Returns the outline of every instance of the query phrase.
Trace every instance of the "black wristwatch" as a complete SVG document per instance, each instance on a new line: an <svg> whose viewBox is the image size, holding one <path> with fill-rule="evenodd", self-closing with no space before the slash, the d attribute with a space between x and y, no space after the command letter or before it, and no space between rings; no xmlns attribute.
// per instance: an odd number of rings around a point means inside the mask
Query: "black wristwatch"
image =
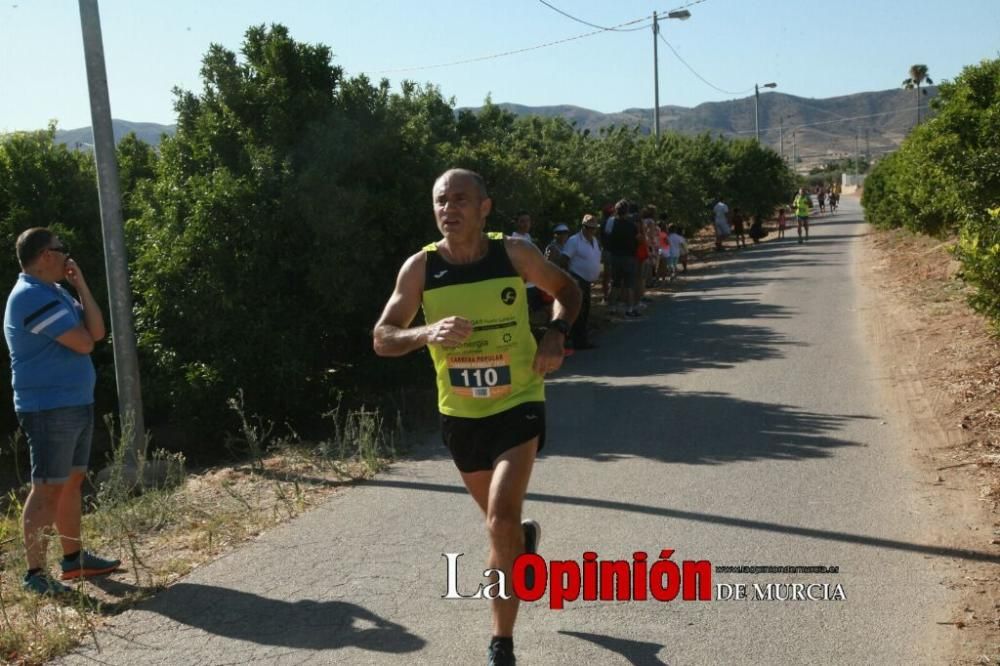
<svg viewBox="0 0 1000 666"><path fill-rule="evenodd" d="M547 324L547 329L554 329L558 331L565 336L569 334L571 327L567 321L563 319L554 319Z"/></svg>

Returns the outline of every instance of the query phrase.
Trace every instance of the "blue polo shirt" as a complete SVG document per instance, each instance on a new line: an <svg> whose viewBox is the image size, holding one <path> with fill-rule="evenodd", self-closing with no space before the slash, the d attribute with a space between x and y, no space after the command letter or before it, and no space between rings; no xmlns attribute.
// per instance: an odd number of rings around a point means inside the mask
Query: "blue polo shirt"
<svg viewBox="0 0 1000 666"><path fill-rule="evenodd" d="M59 284L48 284L22 272L7 301L4 322L4 335L10 352L15 411L21 413L92 404L96 374L89 355L78 353L57 342L56 338L83 322L83 307Z"/></svg>

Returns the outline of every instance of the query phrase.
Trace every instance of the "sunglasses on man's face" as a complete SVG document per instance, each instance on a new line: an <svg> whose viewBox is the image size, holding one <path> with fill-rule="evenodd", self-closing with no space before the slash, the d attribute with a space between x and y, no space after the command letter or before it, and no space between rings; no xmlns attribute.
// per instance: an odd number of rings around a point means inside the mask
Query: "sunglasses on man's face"
<svg viewBox="0 0 1000 666"><path fill-rule="evenodd" d="M56 246L49 247L46 249L53 251L61 253L67 256L71 254L68 246L64 245L60 245Z"/></svg>

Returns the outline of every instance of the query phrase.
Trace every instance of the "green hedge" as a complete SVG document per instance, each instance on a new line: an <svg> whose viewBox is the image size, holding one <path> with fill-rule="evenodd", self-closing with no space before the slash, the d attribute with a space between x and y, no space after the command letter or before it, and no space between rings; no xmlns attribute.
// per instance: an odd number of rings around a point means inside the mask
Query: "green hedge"
<svg viewBox="0 0 1000 666"><path fill-rule="evenodd" d="M495 201L489 227L506 231L517 209L531 211L538 241L546 241L556 223L578 225L583 215L624 197L656 205L689 229L708 223L713 197L721 193L734 206L768 215L794 188L794 178L777 154L751 140L727 141L707 135L648 137L631 128L610 128L591 135L560 119L518 118L488 101L478 113L458 112L435 86L404 83L398 93L363 76L349 77L332 64L328 47L295 42L282 25L248 29L240 54L214 44L204 59L202 92L176 91L177 131L154 151L130 137L119 146L147 424L169 422L210 442L212 435L234 427L225 400L242 387L249 410L280 422L307 423L327 410L341 393L366 401L430 371L421 353L404 360L380 360L371 351L371 330L404 259L438 236L432 213L430 189L437 174L456 165L481 171ZM4 154L28 140L17 136L0 143L0 194L0 214L9 248L22 227L58 221L89 239L99 227L91 158L54 147L52 132L31 137L34 152L59 158L40 172L55 183L77 183L73 201L44 202L10 185L24 178L22 165L3 170ZM89 240L83 264L98 266L99 246ZM12 248L5 266L13 282ZM110 357L99 362L110 373Z"/></svg>
<svg viewBox="0 0 1000 666"><path fill-rule="evenodd" d="M897 152L879 162L866 180L862 203L869 221L880 227L904 227L917 232L939 235L958 233L959 241L956 252L964 267L964 278L976 288L971 303L1000 327L1000 223L996 212L1000 204L1000 58L967 67L956 80L939 86L939 96L932 102L938 113L912 132Z"/></svg>

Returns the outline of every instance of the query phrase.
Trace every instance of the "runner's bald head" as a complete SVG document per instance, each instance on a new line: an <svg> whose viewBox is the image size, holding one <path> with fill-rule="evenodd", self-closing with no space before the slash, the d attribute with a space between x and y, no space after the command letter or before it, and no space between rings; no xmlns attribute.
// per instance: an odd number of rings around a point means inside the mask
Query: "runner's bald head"
<svg viewBox="0 0 1000 666"><path fill-rule="evenodd" d="M468 179L472 181L481 201L489 197L485 182L481 175L471 170L459 168L454 168L448 170L439 176L434 185L434 190L438 190L438 184L451 179Z"/></svg>

